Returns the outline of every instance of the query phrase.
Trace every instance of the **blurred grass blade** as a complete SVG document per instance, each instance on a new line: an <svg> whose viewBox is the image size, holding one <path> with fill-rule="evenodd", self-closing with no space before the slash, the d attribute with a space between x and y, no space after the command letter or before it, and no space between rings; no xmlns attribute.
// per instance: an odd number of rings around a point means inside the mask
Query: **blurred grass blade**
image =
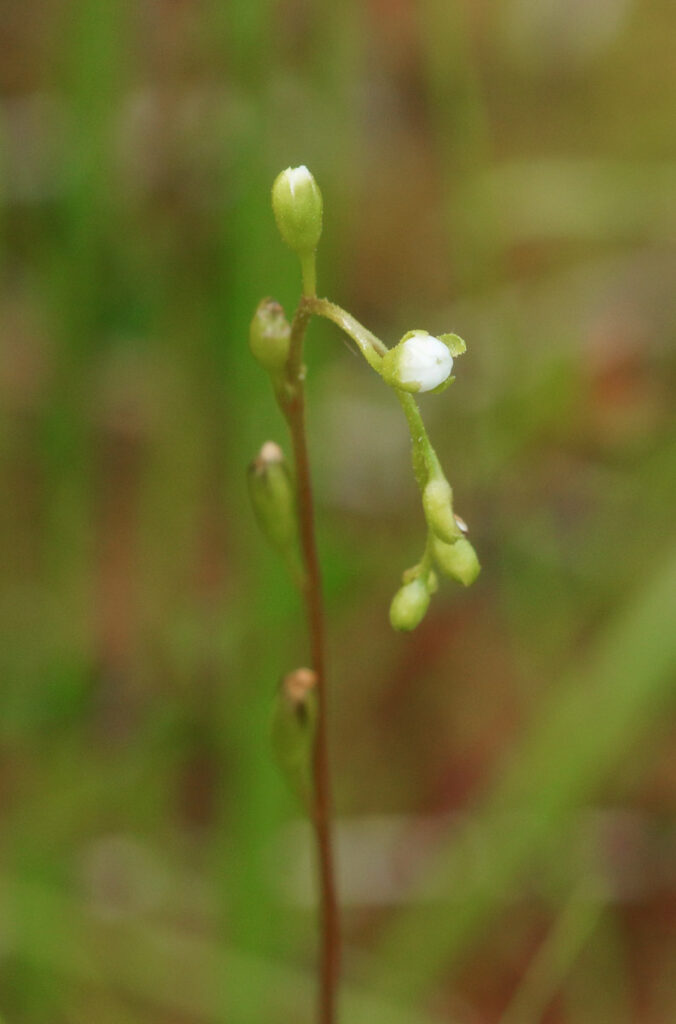
<svg viewBox="0 0 676 1024"><path fill-rule="evenodd" d="M273 999L275 1007L287 1009L286 1018L302 1024L311 1024L315 982L311 974L261 958L236 952L192 931L181 931L123 915L114 917L87 912L86 906L52 887L25 881L16 876L0 878L0 913L4 926L4 950L43 969L107 994L109 989L174 1015L201 1022L268 1020L251 1014L239 1000L243 990L258 991ZM435 1024L435 1017L407 1010L355 989L346 989L342 999L344 1019L352 1024ZM66 941L54 942L36 930L28 941L22 923L6 910L17 898L23 906L41 907L56 919L66 920L72 925Z"/></svg>
<svg viewBox="0 0 676 1024"><path fill-rule="evenodd" d="M595 929L603 908L603 903L589 892L586 881L571 898L560 914L547 937L531 962L511 1003L502 1018L500 1024L538 1024L552 999L559 989L581 951Z"/></svg>
<svg viewBox="0 0 676 1024"><path fill-rule="evenodd" d="M594 935L594 941L589 943L576 964L575 969L570 975L563 995L567 1016L575 1024L595 1024L599 1021L611 1021L615 1024L632 1024L634 1017L632 978L627 945L631 940L627 933L623 918L609 907L599 919Z"/></svg>
<svg viewBox="0 0 676 1024"><path fill-rule="evenodd" d="M461 291L475 283L491 281L497 268L501 245L494 197L484 194L479 202L458 202L458 194L470 190L472 181L485 176L490 162L490 131L489 114L480 75L471 17L465 5L455 0L425 0L417 6L422 53L421 69L428 93L429 115L444 181L447 236L458 286Z"/></svg>
<svg viewBox="0 0 676 1024"><path fill-rule="evenodd" d="M438 890L459 896L451 914L447 904L416 902L396 919L382 942L376 975L376 985L403 998L414 998L430 986L445 972L450 972L495 917L506 895L514 892L520 872L559 837L573 809L594 793L634 742L649 728L663 722L665 708L673 698L676 663L676 633L673 623L676 600L676 551L672 550L659 573L607 630L590 657L570 673L547 702L518 753L497 784L480 817L481 831L495 838L481 851L483 870L479 871L453 835L442 845L433 862L421 871L426 892ZM505 829L506 810L513 826Z"/></svg>
<svg viewBox="0 0 676 1024"><path fill-rule="evenodd" d="M668 162L639 164L611 161L543 158L538 160L507 161L470 180L465 201L472 209L481 207L486 202L500 209L500 221L506 244L519 244L528 239L632 239L639 238L672 239L675 227L676 167Z"/></svg>

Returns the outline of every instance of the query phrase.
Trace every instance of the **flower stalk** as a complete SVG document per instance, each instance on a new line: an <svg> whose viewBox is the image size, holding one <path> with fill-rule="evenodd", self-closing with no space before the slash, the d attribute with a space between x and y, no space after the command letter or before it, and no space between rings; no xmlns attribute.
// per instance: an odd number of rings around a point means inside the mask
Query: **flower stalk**
<svg viewBox="0 0 676 1024"><path fill-rule="evenodd" d="M316 719L312 765L313 793L311 816L316 839L320 896L320 954L318 1024L335 1024L338 980L340 965L340 939L331 825L332 805L328 748L328 700L326 676L324 611L321 572L316 542L314 504L305 422L305 400L302 373L302 347L308 319L303 313L302 302L293 321L290 358L287 367L287 388L280 404L288 425L294 457L300 544L305 573L303 592L311 651L311 665L316 677Z"/></svg>
<svg viewBox="0 0 676 1024"><path fill-rule="evenodd" d="M289 673L277 698L273 735L277 758L290 783L307 808L314 830L318 866L320 930L318 1024L336 1024L341 945L332 835L332 798L328 743L329 704L326 674L325 625L321 571L316 541L313 491L306 432L304 342L311 316L319 316L336 324L355 344L367 363L395 392L407 420L411 438L413 467L428 528L422 560L405 572L390 607L390 622L396 630L412 630L421 622L438 585L435 565L445 574L468 586L480 571L476 555L453 513L452 493L426 431L414 393L444 390L454 379L451 375L454 359L465 351L465 344L456 334L433 336L422 330L410 331L391 349L345 310L316 293L316 250L322 232L323 200L312 174L304 166L285 170L275 180L272 191L273 210L281 236L299 258L303 290L289 327L280 306L271 299L263 300L254 317L250 337L251 352L270 375L277 400L288 427L293 455L295 495L289 499L286 472L280 461L281 451L267 443L251 471L250 487L257 518L270 542L292 564L289 548L297 539L303 570L292 573L303 595L309 639L311 668Z"/></svg>

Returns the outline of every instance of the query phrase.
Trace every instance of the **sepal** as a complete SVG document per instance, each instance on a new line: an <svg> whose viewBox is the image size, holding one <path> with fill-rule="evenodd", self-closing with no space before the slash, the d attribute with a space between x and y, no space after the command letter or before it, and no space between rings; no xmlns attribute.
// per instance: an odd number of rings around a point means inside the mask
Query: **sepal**
<svg viewBox="0 0 676 1024"><path fill-rule="evenodd" d="M452 333L446 333L438 336L439 340L443 342L448 348L454 359L466 352L467 348L465 341L456 334Z"/></svg>

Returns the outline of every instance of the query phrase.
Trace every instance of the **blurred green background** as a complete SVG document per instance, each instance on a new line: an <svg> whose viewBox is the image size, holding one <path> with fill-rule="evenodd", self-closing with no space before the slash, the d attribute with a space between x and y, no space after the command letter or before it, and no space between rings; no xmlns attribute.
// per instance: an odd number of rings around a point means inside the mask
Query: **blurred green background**
<svg viewBox="0 0 676 1024"><path fill-rule="evenodd" d="M300 0L27 1L2 5L0 43L0 485L0 1018L8 1024L310 1024L314 997L313 869L307 835L269 757L269 710L280 675L308 659L299 603L274 556L264 549L247 508L244 467L265 439L287 440L266 379L247 352L247 326L258 299L270 293L292 310L300 287L295 261L276 235L268 189L280 168L306 162L320 182L326 207L318 286L392 344L409 328L459 332L469 343L453 389L420 404L484 568L471 590L443 585L424 624L409 637L391 633L386 611L402 570L418 558L424 533L404 422L394 397L326 324L313 323L308 340L310 430L330 626L332 738L345 944L344 1024L590 1024L676 1021L676 767L673 698L676 673L676 356L676 8L671 0L375 0L327 5Z"/></svg>

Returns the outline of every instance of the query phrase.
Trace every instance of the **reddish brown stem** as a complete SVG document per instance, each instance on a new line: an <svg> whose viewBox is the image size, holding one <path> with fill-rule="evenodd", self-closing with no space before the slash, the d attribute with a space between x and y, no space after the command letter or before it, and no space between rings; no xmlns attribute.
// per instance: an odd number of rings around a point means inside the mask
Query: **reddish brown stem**
<svg viewBox="0 0 676 1024"><path fill-rule="evenodd" d="M285 392L278 397L288 424L292 442L296 475L300 544L305 570L303 593L310 641L312 666L317 675L318 710L313 765L314 791L313 823L317 850L320 902L320 934L318 1024L336 1024L337 997L340 963L340 930L334 871L331 822L332 804L328 750L328 715L325 661L325 637L321 571L315 536L314 507L305 422L305 407L302 365L302 347L309 314L306 301L302 299L293 322Z"/></svg>

